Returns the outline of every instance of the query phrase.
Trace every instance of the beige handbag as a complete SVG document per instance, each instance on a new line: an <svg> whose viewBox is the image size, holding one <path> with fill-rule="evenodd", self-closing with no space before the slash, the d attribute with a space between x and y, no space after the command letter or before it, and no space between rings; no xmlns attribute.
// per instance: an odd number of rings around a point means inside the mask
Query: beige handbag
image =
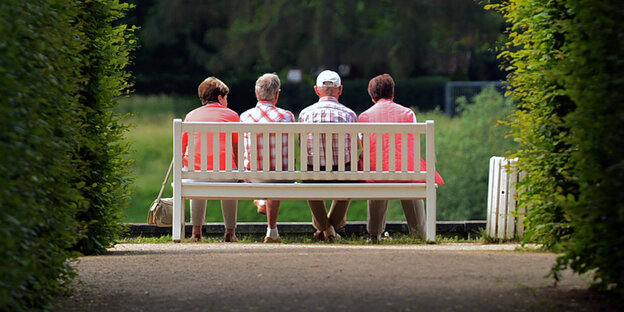
<svg viewBox="0 0 624 312"><path fill-rule="evenodd" d="M173 161L172 161L168 170L160 191L157 198L150 207L148 214L147 224L154 224L160 227L168 227L172 226L173 202L173 198L161 198L163 192L166 184L169 179L173 164Z"/></svg>

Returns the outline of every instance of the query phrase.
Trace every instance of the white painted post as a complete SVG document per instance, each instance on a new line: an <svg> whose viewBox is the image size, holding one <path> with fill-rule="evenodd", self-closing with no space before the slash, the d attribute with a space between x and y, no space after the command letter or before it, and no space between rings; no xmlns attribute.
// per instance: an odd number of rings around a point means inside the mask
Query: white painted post
<svg viewBox="0 0 624 312"><path fill-rule="evenodd" d="M506 224L507 224L506 230L505 237L511 239L515 237L516 230L517 224L517 219L515 215L516 211L516 184L518 177L515 159L505 159L503 169L508 177L506 186L507 216Z"/></svg>
<svg viewBox="0 0 624 312"><path fill-rule="evenodd" d="M426 182L427 186L426 197L426 239L431 242L435 242L436 234L436 193L435 180L436 160L435 156L434 123L432 120L426 120L426 154L427 156L426 161L427 165ZM415 146L414 149L419 149L419 146ZM418 164L418 158L416 161Z"/></svg>
<svg viewBox="0 0 624 312"><path fill-rule="evenodd" d="M494 224L491 219L495 213L493 210L496 206L494 197L493 192L494 194L495 180L495 169L497 166L495 165L496 157L490 157L489 169L488 190L487 206L486 225L486 232L488 235L492 235L492 232L496 230L491 228L495 225Z"/></svg>
<svg viewBox="0 0 624 312"><path fill-rule="evenodd" d="M516 216L517 200L516 184L524 175L517 172L517 159L506 159L502 157L492 157L490 161L488 191L487 222L486 231L492 238L511 239L522 236L523 232L523 214Z"/></svg>
<svg viewBox="0 0 624 312"><path fill-rule="evenodd" d="M505 238L506 228L514 225L510 224L507 224L508 206L507 190L508 186L508 173L507 175L504 167L506 162L505 159L501 159L499 171L500 171L500 182L498 191L498 198L499 196L498 205L499 203L498 209L497 220L498 228L496 233L498 238Z"/></svg>
<svg viewBox="0 0 624 312"><path fill-rule="evenodd" d="M181 119L174 119L173 126L173 134L174 140L173 153L174 157L173 162L174 162L173 171L173 181L174 185L173 190L173 214L172 235L173 241L179 243L184 236L184 223L183 210L184 212L183 201L181 195L181 178L180 176L183 162L182 155L182 144ZM189 133L190 138L194 133ZM190 158L195 158L192 154Z"/></svg>

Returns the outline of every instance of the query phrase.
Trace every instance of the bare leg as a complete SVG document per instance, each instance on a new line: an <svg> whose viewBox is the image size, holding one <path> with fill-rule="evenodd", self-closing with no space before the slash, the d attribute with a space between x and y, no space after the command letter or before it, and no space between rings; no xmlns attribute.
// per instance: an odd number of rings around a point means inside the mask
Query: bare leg
<svg viewBox="0 0 624 312"><path fill-rule="evenodd" d="M224 222L226 230L225 239L226 242L234 242L238 241L236 235L236 225L238 200L222 200L221 205Z"/></svg>
<svg viewBox="0 0 624 312"><path fill-rule="evenodd" d="M312 213L312 219L314 228L320 231L323 231L329 227L330 223L328 218L326 209L325 204L323 200L309 200L308 203Z"/></svg>
<svg viewBox="0 0 624 312"><path fill-rule="evenodd" d="M267 219L268 227L271 229L275 229L278 217L280 206L280 201L278 200L267 200Z"/></svg>
<svg viewBox="0 0 624 312"><path fill-rule="evenodd" d="M192 240L200 240L202 237L202 226L205 222L206 208L206 200L190 200L191 210L191 222L193 226L192 229L192 237L191 235Z"/></svg>
<svg viewBox="0 0 624 312"><path fill-rule="evenodd" d="M351 200L336 200L332 202L332 205L328 217L331 225L336 229L343 228L346 224L346 217L347 211Z"/></svg>

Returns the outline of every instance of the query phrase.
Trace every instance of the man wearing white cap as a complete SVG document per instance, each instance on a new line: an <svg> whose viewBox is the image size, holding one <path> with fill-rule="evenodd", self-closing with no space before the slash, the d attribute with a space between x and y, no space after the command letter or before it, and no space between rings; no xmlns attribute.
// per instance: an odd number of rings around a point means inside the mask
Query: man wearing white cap
<svg viewBox="0 0 624 312"><path fill-rule="evenodd" d="M319 98L318 102L302 110L299 115L298 122L314 123L337 122L357 122L357 115L350 109L338 102L338 98L342 93L343 87L339 76L335 71L325 70L318 75L314 89ZM315 237L321 240L334 240L340 238L335 230L344 227L346 223L346 215L350 200L334 200L328 214L323 200L308 200L313 217L313 225L316 230ZM320 160L320 171L337 170L339 161L345 162L345 168L350 169L350 153L351 139L347 136L345 147L345 159L339 159L338 146L338 135L332 136L332 168L326 168L325 150L326 148L324 135L321 135L319 152ZM308 170L313 171L313 136L309 133L307 142L308 164Z"/></svg>

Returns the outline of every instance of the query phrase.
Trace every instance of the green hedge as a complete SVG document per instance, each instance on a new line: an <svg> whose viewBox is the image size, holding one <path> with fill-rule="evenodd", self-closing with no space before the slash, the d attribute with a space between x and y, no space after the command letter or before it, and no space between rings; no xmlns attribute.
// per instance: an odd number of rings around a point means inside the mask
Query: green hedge
<svg viewBox="0 0 624 312"><path fill-rule="evenodd" d="M111 201L105 203L94 201L95 197L106 197L124 194L127 182L119 168L123 163L118 159L124 148L119 135L123 129L110 120L118 119L109 109L114 105L110 96L117 95L125 86L95 82L108 79L118 80L128 59L106 55L106 45L114 46L118 53L129 50L126 30L98 33L89 33L95 29L107 28L128 6L111 1L85 1L41 0L37 1L3 0L0 4L0 146L3 155L0 164L0 256L0 311L34 311L48 309L53 296L59 293L74 274L67 261L78 253L71 250L79 250L85 253L96 253L112 243L112 239L119 231L118 226L112 226ZM90 149L116 155L108 157L85 152ZM94 178L102 178L107 189L96 187ZM86 240L98 242L93 247L81 242ZM103 224L98 231L92 231L93 224ZM117 199L113 204L122 204Z"/></svg>
<svg viewBox="0 0 624 312"><path fill-rule="evenodd" d="M500 55L510 73L508 77L513 96L520 101L519 109L511 116L512 136L522 145L517 154L521 168L527 172L520 204L530 209L525 221L528 227L527 240L533 240L563 252L552 269L556 279L567 266L579 273L593 272L595 289L615 291L624 300L624 232L624 194L621 190L624 179L624 130L622 126L624 119L624 81L622 77L624 70L624 8L619 0L559 0L553 1L515 0L492 6L502 12L510 25L507 49Z"/></svg>
<svg viewBox="0 0 624 312"><path fill-rule="evenodd" d="M83 86L77 95L82 107L78 116L79 134L78 143L74 151L75 167L80 174L77 180L81 187L79 189L86 203L77 216L80 223L80 239L73 248L85 254L103 254L123 232L124 228L120 224L122 210L127 204L129 195L128 180L130 162L122 157L128 152L128 146L123 137L127 127L121 120L121 116L112 110L118 103L115 98L126 93L130 86L130 74L123 69L129 62L130 52L134 45L133 30L125 25L113 26L113 22L123 17L129 6L115 1L101 0L78 2L74 4L80 8L79 21L76 26L82 34L86 49L82 54L81 75Z"/></svg>

